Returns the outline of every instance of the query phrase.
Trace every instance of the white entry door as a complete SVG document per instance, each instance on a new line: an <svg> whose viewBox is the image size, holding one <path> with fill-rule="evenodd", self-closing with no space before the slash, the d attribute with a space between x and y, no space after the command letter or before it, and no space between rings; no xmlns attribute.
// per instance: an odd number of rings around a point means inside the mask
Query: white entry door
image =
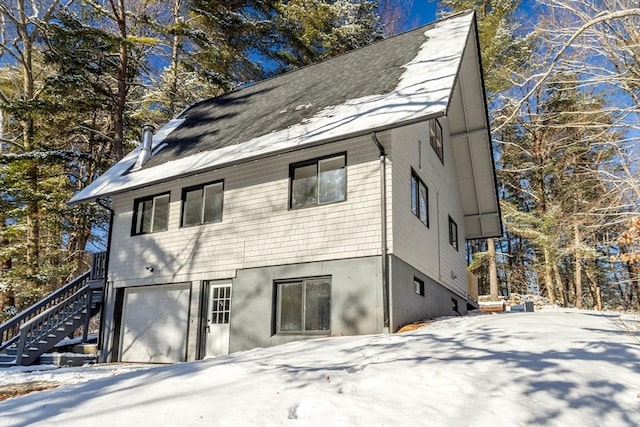
<svg viewBox="0 0 640 427"><path fill-rule="evenodd" d="M211 284L209 290L209 300L207 316L206 337L206 355L211 356L228 354L229 350L229 328L231 301L231 284Z"/></svg>

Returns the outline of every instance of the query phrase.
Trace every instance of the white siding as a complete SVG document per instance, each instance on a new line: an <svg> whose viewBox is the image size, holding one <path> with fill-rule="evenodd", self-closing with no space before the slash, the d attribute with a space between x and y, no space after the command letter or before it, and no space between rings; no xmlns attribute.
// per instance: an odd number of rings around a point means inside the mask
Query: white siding
<svg viewBox="0 0 640 427"><path fill-rule="evenodd" d="M381 251L380 236L380 169L379 152L369 136L312 148L222 169L152 187L142 189L114 197L113 207L116 214L112 239L110 278L118 287L200 280L211 280L234 277L237 269L380 255ZM347 152L347 200L343 202L294 210L288 209L289 191L289 164L342 152ZM180 228L181 188L224 179L223 222ZM134 199L171 190L169 225L168 231L136 236L130 236ZM389 183L389 204L391 199L391 188Z"/></svg>
<svg viewBox="0 0 640 427"><path fill-rule="evenodd" d="M448 136L448 125L446 119L440 119L444 136L444 165L439 159L430 144L427 122L412 125L392 130L393 196L393 253L412 266L462 296L466 295L466 272L464 238L464 223L454 155ZM411 200L410 181L412 168L428 188L429 227L425 226L411 211ZM449 214L458 226L459 250L450 246L448 232L448 220Z"/></svg>

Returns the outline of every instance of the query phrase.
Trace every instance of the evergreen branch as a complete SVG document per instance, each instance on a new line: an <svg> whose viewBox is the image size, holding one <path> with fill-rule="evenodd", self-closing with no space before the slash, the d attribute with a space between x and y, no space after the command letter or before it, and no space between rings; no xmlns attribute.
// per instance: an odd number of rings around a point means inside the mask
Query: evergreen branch
<svg viewBox="0 0 640 427"><path fill-rule="evenodd" d="M91 0L82 0L83 2L84 3L90 6L96 11L109 18L115 21L115 18L107 9L102 6Z"/></svg>
<svg viewBox="0 0 640 427"><path fill-rule="evenodd" d="M18 161L27 160L38 160L43 161L60 160L69 161L67 160L88 159L92 158L88 155L76 150L54 150L52 151L32 151L30 152L17 154L13 153L0 154L0 164L10 164Z"/></svg>
<svg viewBox="0 0 640 427"><path fill-rule="evenodd" d="M97 130L87 126L83 125L78 125L77 124L76 129L82 129L90 132L101 137L110 142L114 142L114 139L103 133Z"/></svg>

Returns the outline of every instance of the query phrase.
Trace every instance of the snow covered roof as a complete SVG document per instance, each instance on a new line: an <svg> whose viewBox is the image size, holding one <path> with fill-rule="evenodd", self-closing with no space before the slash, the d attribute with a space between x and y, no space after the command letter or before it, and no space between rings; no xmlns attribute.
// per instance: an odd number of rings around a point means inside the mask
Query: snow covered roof
<svg viewBox="0 0 640 427"><path fill-rule="evenodd" d="M466 12L376 43L329 60L272 78L218 97L202 101L186 109L154 134L152 148L153 155L142 169L132 171L140 148L136 149L71 199L70 203L87 201L164 181L306 146L387 129L447 114L469 39L475 41L473 12ZM490 149L485 110L483 124L487 136L485 145ZM484 109L484 94L480 93L480 103ZM489 172L494 177L492 163Z"/></svg>

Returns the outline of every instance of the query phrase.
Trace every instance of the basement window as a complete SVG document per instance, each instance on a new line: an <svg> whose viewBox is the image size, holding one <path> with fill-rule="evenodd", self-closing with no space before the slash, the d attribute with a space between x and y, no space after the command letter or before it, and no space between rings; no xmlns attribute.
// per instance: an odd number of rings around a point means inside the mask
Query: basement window
<svg viewBox="0 0 640 427"><path fill-rule="evenodd" d="M187 188L182 190L182 219L181 223L182 227L222 221L223 199L223 181L207 184Z"/></svg>
<svg viewBox="0 0 640 427"><path fill-rule="evenodd" d="M414 289L414 293L421 296L425 297L425 288L424 281L416 277L414 277L413 282Z"/></svg>
<svg viewBox="0 0 640 427"><path fill-rule="evenodd" d="M275 282L276 302L276 317L275 326L277 334L328 334L330 330L331 290L331 278L315 278L309 279Z"/></svg>
<svg viewBox="0 0 640 427"><path fill-rule="evenodd" d="M290 168L290 206L292 209L311 206L334 203L346 200L346 155L342 154L335 156L312 160L291 165Z"/></svg>
<svg viewBox="0 0 640 427"><path fill-rule="evenodd" d="M137 199L134 202L134 213L132 231L133 235L145 234L162 231L166 231L168 227L169 201L170 197L169 193Z"/></svg>
<svg viewBox="0 0 640 427"><path fill-rule="evenodd" d="M430 143L436 154L443 164L443 135L442 128L438 120L434 119L429 122L429 133Z"/></svg>
<svg viewBox="0 0 640 427"><path fill-rule="evenodd" d="M411 209L413 214L421 220L427 227L429 226L428 213L428 189L422 180L417 176L416 172L412 170L411 177Z"/></svg>
<svg viewBox="0 0 640 427"><path fill-rule="evenodd" d="M449 215L449 243L457 250L459 249L458 238L458 228L456 223Z"/></svg>

